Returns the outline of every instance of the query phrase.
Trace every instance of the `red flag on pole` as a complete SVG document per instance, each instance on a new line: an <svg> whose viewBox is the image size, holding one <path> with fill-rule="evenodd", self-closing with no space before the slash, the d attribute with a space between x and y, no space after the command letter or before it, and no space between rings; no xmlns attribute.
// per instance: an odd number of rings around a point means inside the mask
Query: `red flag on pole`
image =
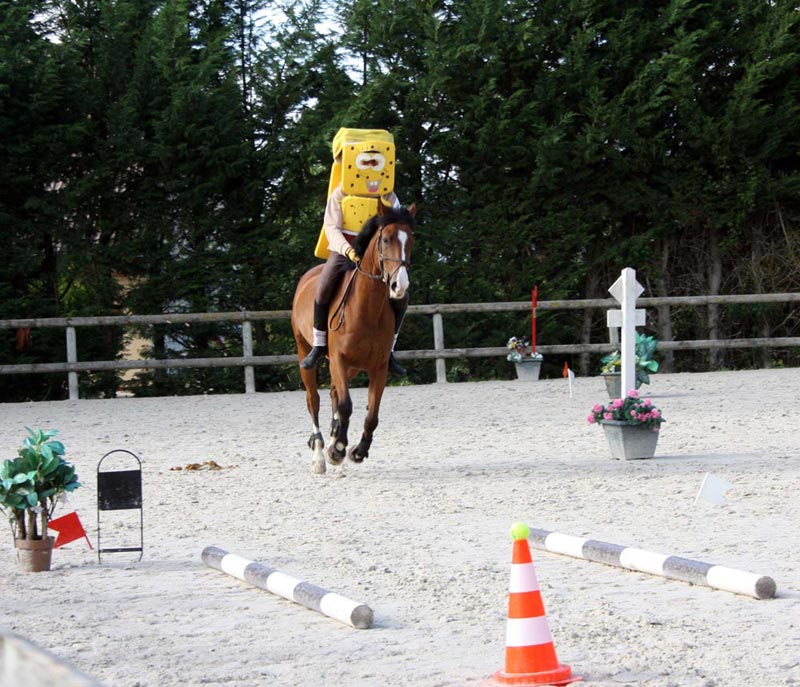
<svg viewBox="0 0 800 687"><path fill-rule="evenodd" d="M78 517L77 512L73 512L53 520L48 523L48 528L57 531L58 535L54 544L54 549L83 537L85 538L90 549L94 549Z"/></svg>

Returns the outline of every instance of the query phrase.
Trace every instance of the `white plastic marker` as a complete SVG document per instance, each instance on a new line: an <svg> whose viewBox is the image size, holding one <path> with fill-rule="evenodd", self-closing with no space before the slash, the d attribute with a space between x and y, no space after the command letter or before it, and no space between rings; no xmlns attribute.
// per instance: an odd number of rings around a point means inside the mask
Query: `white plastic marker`
<svg viewBox="0 0 800 687"><path fill-rule="evenodd" d="M367 629L372 626L373 612L370 608L342 596L259 563L251 561L215 546L209 546L202 551L202 559L205 564L248 583L359 629Z"/></svg>
<svg viewBox="0 0 800 687"><path fill-rule="evenodd" d="M726 505L725 492L733 488L734 485L710 473L706 474L697 493L694 503L696 505L701 498L711 503L718 505Z"/></svg>
<svg viewBox="0 0 800 687"><path fill-rule="evenodd" d="M675 556L667 555L624 546L531 528L530 533L530 543L537 549L636 571L647 573L762 599L774 597L776 591L776 584L773 578L743 571Z"/></svg>

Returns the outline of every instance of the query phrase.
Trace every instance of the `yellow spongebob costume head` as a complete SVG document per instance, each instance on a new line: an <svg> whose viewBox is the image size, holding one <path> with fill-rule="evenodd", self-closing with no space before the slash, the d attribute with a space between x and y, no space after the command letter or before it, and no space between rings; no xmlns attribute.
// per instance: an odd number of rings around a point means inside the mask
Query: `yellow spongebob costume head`
<svg viewBox="0 0 800 687"><path fill-rule="evenodd" d="M395 174L395 150L393 138L389 131L345 128L341 128L333 139L332 150L334 160L329 181L328 198L339 185L345 195L342 205L343 229L349 233L359 233L365 221L376 214L381 197L393 191ZM315 255L325 260L328 256L328 242L323 228L316 246Z"/></svg>

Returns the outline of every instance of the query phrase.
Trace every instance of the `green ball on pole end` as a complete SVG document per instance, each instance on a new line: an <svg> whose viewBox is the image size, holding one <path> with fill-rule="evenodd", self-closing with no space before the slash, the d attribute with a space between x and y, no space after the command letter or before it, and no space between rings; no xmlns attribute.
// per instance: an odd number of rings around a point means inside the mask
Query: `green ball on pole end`
<svg viewBox="0 0 800 687"><path fill-rule="evenodd" d="M510 535L512 540L528 539L530 532L529 528L525 523L521 522L516 522L511 526L510 531Z"/></svg>

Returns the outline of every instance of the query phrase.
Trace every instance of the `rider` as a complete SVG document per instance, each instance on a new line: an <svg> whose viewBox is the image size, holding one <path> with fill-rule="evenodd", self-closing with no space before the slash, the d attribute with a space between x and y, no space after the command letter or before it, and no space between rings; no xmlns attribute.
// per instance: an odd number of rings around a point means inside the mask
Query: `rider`
<svg viewBox="0 0 800 687"><path fill-rule="evenodd" d="M349 269L348 259L357 265L361 259L349 242L360 230L366 220L377 214L379 201L391 207L400 207L399 200L393 191L394 173L394 146L391 134L382 130L364 130L341 128L333 140L334 163L329 184L329 194L322 229L315 252L318 257L327 259L318 281L315 295L312 349L299 365L306 369L312 368L327 352L328 315L330 301L341 276ZM394 347L408 304L408 293L402 300L390 299L395 318L395 332L389 362L389 370L401 376L407 374L394 358Z"/></svg>

